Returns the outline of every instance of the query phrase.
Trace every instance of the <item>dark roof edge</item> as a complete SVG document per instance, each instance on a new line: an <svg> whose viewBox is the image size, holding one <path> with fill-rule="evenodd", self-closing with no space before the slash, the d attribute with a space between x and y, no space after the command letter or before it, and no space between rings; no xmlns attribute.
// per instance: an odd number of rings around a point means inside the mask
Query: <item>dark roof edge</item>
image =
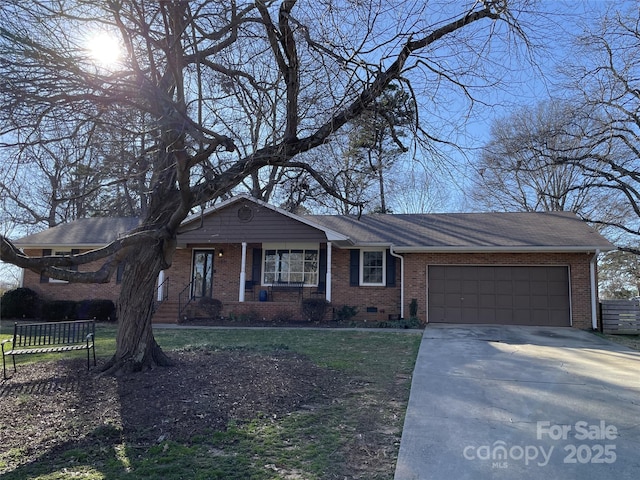
<svg viewBox="0 0 640 480"><path fill-rule="evenodd" d="M452 252L459 253L526 253L536 252L569 253L590 253L612 251L618 248L612 245L608 246L505 246L476 246L472 247L466 246L448 246L400 247L391 245L395 253L448 253Z"/></svg>

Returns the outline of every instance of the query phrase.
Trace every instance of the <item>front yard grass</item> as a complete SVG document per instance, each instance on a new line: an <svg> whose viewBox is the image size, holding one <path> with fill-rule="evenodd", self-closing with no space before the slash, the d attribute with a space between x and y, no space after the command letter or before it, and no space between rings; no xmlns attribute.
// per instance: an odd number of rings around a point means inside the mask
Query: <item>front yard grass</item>
<svg viewBox="0 0 640 480"><path fill-rule="evenodd" d="M301 405L294 411L279 415L256 412L250 419L230 419L224 428L194 431L188 441L158 438L149 444L128 443L117 426L101 425L93 432L94 444L80 448L72 442L62 443L66 447L38 453L40 461L26 458L28 448L6 450L0 442L0 472L6 480L30 478L44 480L73 478L94 479L273 479L393 479L394 472L414 364L421 338L421 330L402 333L370 331L283 329L158 329L154 330L157 341L166 351L203 353L228 352L246 358L283 352L306 359L319 368L332 371L340 377L342 388L330 401ZM115 349L115 325L98 324L96 339L98 355L105 361ZM0 325L0 339L10 336L13 325L3 321ZM0 393L3 402L11 398L11 385L6 381ZM18 378L21 365L44 361L27 355L18 366ZM68 355L51 355L47 359L55 362ZM163 376L163 370L159 369L154 374ZM15 398L16 403L30 400Z"/></svg>
<svg viewBox="0 0 640 480"><path fill-rule="evenodd" d="M625 335L601 334L601 336L613 342L621 344L629 348L640 351L640 335Z"/></svg>

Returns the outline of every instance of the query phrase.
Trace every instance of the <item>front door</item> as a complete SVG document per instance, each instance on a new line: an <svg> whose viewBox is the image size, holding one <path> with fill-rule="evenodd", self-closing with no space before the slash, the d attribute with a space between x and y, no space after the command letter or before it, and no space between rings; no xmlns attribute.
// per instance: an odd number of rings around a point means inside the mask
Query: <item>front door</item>
<svg viewBox="0 0 640 480"><path fill-rule="evenodd" d="M213 268L214 254L214 250L194 250L193 255L192 278L192 297L212 297L213 274L214 272Z"/></svg>

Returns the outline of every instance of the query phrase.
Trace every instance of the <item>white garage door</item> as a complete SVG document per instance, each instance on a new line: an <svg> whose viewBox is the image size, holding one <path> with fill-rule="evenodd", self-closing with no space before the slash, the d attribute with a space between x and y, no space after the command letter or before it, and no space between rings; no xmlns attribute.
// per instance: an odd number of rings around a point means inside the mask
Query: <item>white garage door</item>
<svg viewBox="0 0 640 480"><path fill-rule="evenodd" d="M569 272L566 266L449 266L428 266L428 321L432 323L499 324L553 326L570 326Z"/></svg>

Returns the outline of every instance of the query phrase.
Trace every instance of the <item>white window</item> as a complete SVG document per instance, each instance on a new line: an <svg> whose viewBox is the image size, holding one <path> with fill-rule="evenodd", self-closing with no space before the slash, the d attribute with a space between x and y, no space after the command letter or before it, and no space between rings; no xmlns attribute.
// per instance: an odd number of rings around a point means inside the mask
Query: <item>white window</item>
<svg viewBox="0 0 640 480"><path fill-rule="evenodd" d="M319 273L319 244L263 244L263 264L262 281L263 285L270 285L281 282L286 283L296 283L303 282L304 285L311 286L317 286Z"/></svg>
<svg viewBox="0 0 640 480"><path fill-rule="evenodd" d="M360 284L370 286L385 286L386 270L386 257L384 248L379 250L361 250L360 255Z"/></svg>
<svg viewBox="0 0 640 480"><path fill-rule="evenodd" d="M59 256L70 256L73 252L69 250L70 251L55 251L52 255ZM53 278L49 278L49 283L68 283L68 281ZM73 269L75 268L71 268L69 269Z"/></svg>

